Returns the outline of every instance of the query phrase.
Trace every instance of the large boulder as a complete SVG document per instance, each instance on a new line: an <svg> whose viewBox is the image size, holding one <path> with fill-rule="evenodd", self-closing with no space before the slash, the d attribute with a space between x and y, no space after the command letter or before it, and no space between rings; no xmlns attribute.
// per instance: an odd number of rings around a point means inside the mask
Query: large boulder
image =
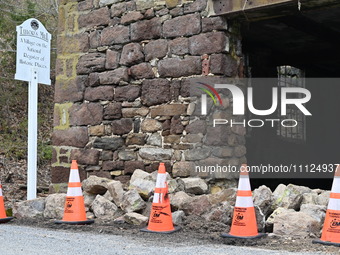
<svg viewBox="0 0 340 255"><path fill-rule="evenodd" d="M186 178L180 179L180 182L182 182L184 186L186 192L189 193L198 195L207 193L208 191L208 186L204 180L200 178L196 178L190 177L188 178Z"/></svg>
<svg viewBox="0 0 340 255"><path fill-rule="evenodd" d="M130 183L131 183L138 179L145 179L152 176L151 175L151 174L144 171L140 169L136 169L133 173L130 179Z"/></svg>
<svg viewBox="0 0 340 255"><path fill-rule="evenodd" d="M108 190L112 198L114 203L118 206L120 207L122 202L125 191L124 191L122 183L119 181L113 181L115 180L108 182Z"/></svg>
<svg viewBox="0 0 340 255"><path fill-rule="evenodd" d="M290 184L287 186L280 184L275 190L273 193L273 197L272 209L274 210L278 208L279 207L281 207L289 209L299 210L302 200L303 194L312 192L311 191L311 189L307 187Z"/></svg>
<svg viewBox="0 0 340 255"><path fill-rule="evenodd" d="M94 214L97 218L108 219L115 219L113 218L117 215L118 207L113 203L107 199L100 195L97 195L95 199L92 204L92 210Z"/></svg>
<svg viewBox="0 0 340 255"><path fill-rule="evenodd" d="M134 179L132 183L130 180L130 183L129 190L133 190L131 189L137 190L140 196L146 200L153 194L155 187L155 181L147 179L143 179L139 178L138 179Z"/></svg>
<svg viewBox="0 0 340 255"><path fill-rule="evenodd" d="M181 225L182 224L185 217L185 213L183 211L179 210L180 211L176 211L172 213L172 220L173 224L177 225Z"/></svg>
<svg viewBox="0 0 340 255"><path fill-rule="evenodd" d="M96 195L95 194L91 194L86 192L83 192L84 199L85 209L87 211L89 211L92 204L96 197Z"/></svg>
<svg viewBox="0 0 340 255"><path fill-rule="evenodd" d="M267 232L272 232L273 230L273 226L275 218L281 214L284 214L290 212L294 212L294 210L292 209L288 209L281 207L280 207L273 211L273 212L267 219L265 225L265 226Z"/></svg>
<svg viewBox="0 0 340 255"><path fill-rule="evenodd" d="M201 215L211 210L211 206L212 207L210 203L207 195L199 195L201 196L196 196L191 198L191 199L186 200L184 204L183 204L181 208L185 213L187 215Z"/></svg>
<svg viewBox="0 0 340 255"><path fill-rule="evenodd" d="M170 196L170 204L173 211L175 211L182 208L185 203L187 203L187 201L192 199L192 197L191 197L183 191L178 191L180 192L175 193Z"/></svg>
<svg viewBox="0 0 340 255"><path fill-rule="evenodd" d="M254 206L257 206L258 208L264 216L268 216L272 211L271 204L272 206L273 199L273 195L271 190L267 187L263 185L258 188L254 190L253 195Z"/></svg>
<svg viewBox="0 0 340 255"><path fill-rule="evenodd" d="M13 216L19 219L22 218L29 218L42 217L44 213L45 207L45 198L36 198L38 199L34 199L15 203L13 207Z"/></svg>
<svg viewBox="0 0 340 255"><path fill-rule="evenodd" d="M293 237L308 237L312 236L314 237L319 235L321 228L321 224L314 218L308 214L302 212L290 211L276 216L273 223L273 233L279 235L287 235Z"/></svg>
<svg viewBox="0 0 340 255"><path fill-rule="evenodd" d="M57 194L52 194L47 197L46 200L44 214L43 214L45 218L60 219L63 217L65 204L66 196L66 194L62 193L55 193Z"/></svg>
<svg viewBox="0 0 340 255"><path fill-rule="evenodd" d="M235 205L236 199L237 189L235 188L227 188L229 189L224 189L214 194L209 194L208 196L209 202L213 205L217 205L223 202L227 202L233 206Z"/></svg>
<svg viewBox="0 0 340 255"><path fill-rule="evenodd" d="M232 220L233 212L234 207L228 202L226 201L227 202L222 202L220 205L213 207L203 215L201 216L207 221L214 221L221 222L225 224L230 224Z"/></svg>
<svg viewBox="0 0 340 255"><path fill-rule="evenodd" d="M124 217L125 222L130 223L128 224L139 225L143 225L147 223L148 221L148 217L145 216L134 212L130 212L125 214Z"/></svg>
<svg viewBox="0 0 340 255"><path fill-rule="evenodd" d="M124 211L128 213L131 212L139 212L143 210L146 206L146 205L145 201L144 201L136 190L130 190L124 193L121 205L121 207Z"/></svg>
<svg viewBox="0 0 340 255"><path fill-rule="evenodd" d="M327 208L326 206L311 204L302 204L300 210L300 211L305 213L316 219L321 225L324 221Z"/></svg>
<svg viewBox="0 0 340 255"><path fill-rule="evenodd" d="M99 177L92 175L90 176L82 182L82 186L84 191L88 193L98 195L96 194L103 195L106 193L106 192L108 188L108 183L112 180L105 178Z"/></svg>

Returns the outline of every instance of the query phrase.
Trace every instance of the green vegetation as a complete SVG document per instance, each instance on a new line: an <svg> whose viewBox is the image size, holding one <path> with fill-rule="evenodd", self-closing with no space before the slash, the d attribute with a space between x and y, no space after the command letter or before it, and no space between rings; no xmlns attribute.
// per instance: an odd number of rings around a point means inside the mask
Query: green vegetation
<svg viewBox="0 0 340 255"><path fill-rule="evenodd" d="M17 1L5 0L0 0L0 154L4 154L7 158L18 159L22 159L26 158L27 150L27 125L28 83L14 80L15 68L15 64L16 26L20 24L28 18L38 18L52 34L53 37L52 48L55 48L56 36L57 12L56 0L21 0ZM39 85L39 124L38 147L38 160L39 164L44 164L52 158L52 151L50 139L52 131L53 101L53 86ZM54 70L55 55L52 50L52 55L51 70ZM51 76L53 82L53 72Z"/></svg>

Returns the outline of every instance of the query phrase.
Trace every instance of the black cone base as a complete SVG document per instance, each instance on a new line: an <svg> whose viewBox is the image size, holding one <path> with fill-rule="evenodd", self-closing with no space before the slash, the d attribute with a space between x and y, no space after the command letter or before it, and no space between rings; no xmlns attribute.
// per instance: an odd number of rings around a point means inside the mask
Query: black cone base
<svg viewBox="0 0 340 255"><path fill-rule="evenodd" d="M175 232L181 230L181 227L179 226L174 226L174 230L168 231L152 231L147 229L147 227L140 230L140 231L144 232L153 233L166 234L170 234Z"/></svg>
<svg viewBox="0 0 340 255"><path fill-rule="evenodd" d="M318 240L313 240L312 243L316 244L331 245L335 246L340 247L340 243L336 243L324 241Z"/></svg>
<svg viewBox="0 0 340 255"><path fill-rule="evenodd" d="M14 218L12 217L5 217L7 218L2 218L0 219L0 223L6 223L12 220Z"/></svg>
<svg viewBox="0 0 340 255"><path fill-rule="evenodd" d="M94 223L94 220L78 221L64 221L61 220L53 222L56 224L63 224L78 225L85 225Z"/></svg>

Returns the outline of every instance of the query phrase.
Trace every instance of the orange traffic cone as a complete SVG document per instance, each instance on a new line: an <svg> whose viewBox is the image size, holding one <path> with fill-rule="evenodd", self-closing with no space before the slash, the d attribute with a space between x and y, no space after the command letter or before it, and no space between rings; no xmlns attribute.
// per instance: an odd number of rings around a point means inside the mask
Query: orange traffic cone
<svg viewBox="0 0 340 255"><path fill-rule="evenodd" d="M147 232L160 233L164 233L168 234L180 230L179 226L174 227L172 220L172 217L170 205L170 200L168 192L168 187L166 181L166 172L164 163L160 163L157 176L156 185L154 193L153 202L149 220L148 228L141 229L141 231Z"/></svg>
<svg viewBox="0 0 340 255"><path fill-rule="evenodd" d="M250 239L257 238L267 235L264 233L258 233L256 217L253 202L251 189L250 185L249 176L247 169L247 165L243 164L240 169L240 176L239 181L236 201L234 209L234 213L231 227L230 234L224 233L220 236L230 238L235 238Z"/></svg>
<svg viewBox="0 0 340 255"><path fill-rule="evenodd" d="M313 240L312 243L319 243L327 245L331 245L340 246L340 164L336 169L331 191L330 196L323 227L321 238L320 240Z"/></svg>
<svg viewBox="0 0 340 255"><path fill-rule="evenodd" d="M54 222L58 224L64 223L69 224L90 224L94 222L94 220L87 220L85 208L84 199L82 192L79 174L77 160L72 160L71 168L70 172L69 181L66 199L63 220L59 221Z"/></svg>
<svg viewBox="0 0 340 255"><path fill-rule="evenodd" d="M2 190L2 186L0 182L0 223L4 223L8 222L14 218L12 217L7 217L4 203L3 195Z"/></svg>

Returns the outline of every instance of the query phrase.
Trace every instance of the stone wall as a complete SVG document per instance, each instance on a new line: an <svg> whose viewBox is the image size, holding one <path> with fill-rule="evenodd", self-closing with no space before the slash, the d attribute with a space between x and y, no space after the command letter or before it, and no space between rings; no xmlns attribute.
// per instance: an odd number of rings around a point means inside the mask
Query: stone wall
<svg viewBox="0 0 340 255"><path fill-rule="evenodd" d="M195 175L193 169L196 162L217 162L236 165L245 162L245 130L241 128L229 129L223 139L203 121L191 118L195 106L189 98L190 80L194 77L203 77L209 72L209 76L236 77L242 76L243 69L238 28L222 17L208 17L207 0L190 1L186 0L133 0L129 1L117 0L99 0L71 1L61 0L59 26L53 143L54 147L52 182L57 183L67 182L71 159L78 159L82 178L91 175L113 178L123 182L127 181L135 169L140 169L150 172L156 170L160 161L165 162L168 170L174 177ZM207 144L217 146L217 151L205 146ZM201 67L209 62L207 73Z"/></svg>

